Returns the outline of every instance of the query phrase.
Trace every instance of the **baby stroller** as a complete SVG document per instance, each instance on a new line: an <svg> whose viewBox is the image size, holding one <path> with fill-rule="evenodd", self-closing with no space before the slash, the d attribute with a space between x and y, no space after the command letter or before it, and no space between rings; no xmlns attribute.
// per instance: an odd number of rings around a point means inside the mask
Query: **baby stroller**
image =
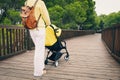
<svg viewBox="0 0 120 80"><path fill-rule="evenodd" d="M63 54L67 54L64 56L64 58L67 62L69 58L69 54L66 47L66 42L65 41L61 41L60 38L61 33L61 29L52 24L52 25L46 27L46 37L45 46L48 50L46 59L45 60L45 64L47 65L48 64L48 60L52 60L53 62L55 67L57 67L59 63L58 62L58 61L61 57ZM62 52L63 48L65 52Z"/></svg>

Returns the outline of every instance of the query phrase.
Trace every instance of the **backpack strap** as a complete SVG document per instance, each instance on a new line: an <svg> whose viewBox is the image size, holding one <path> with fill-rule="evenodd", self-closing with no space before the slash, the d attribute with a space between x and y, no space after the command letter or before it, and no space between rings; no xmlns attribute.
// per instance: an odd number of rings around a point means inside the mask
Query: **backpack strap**
<svg viewBox="0 0 120 80"><path fill-rule="evenodd" d="M35 7L38 1L39 0L36 0L33 6L34 7Z"/></svg>
<svg viewBox="0 0 120 80"><path fill-rule="evenodd" d="M36 0L33 6L34 7L35 7L38 1L39 0ZM38 24L38 22L41 16L41 14L40 14L37 21L37 26Z"/></svg>
<svg viewBox="0 0 120 80"><path fill-rule="evenodd" d="M39 0L36 0L33 6L31 7L35 7L38 1ZM25 3L26 7L27 5L27 0Z"/></svg>
<svg viewBox="0 0 120 80"><path fill-rule="evenodd" d="M37 21L37 26L38 24L38 22L41 16L41 14L40 14Z"/></svg>

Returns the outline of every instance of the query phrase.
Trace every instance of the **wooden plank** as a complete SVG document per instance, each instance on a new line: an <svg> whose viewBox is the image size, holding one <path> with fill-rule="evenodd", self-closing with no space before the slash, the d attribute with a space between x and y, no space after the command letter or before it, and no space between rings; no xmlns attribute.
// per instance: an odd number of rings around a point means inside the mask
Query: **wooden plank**
<svg viewBox="0 0 120 80"><path fill-rule="evenodd" d="M27 78L21 78L8 76L0 75L0 80L30 80L29 78L25 79Z"/></svg>
<svg viewBox="0 0 120 80"><path fill-rule="evenodd" d="M50 60L50 62L47 66L46 64L47 73L40 78L40 80L119 80L120 78L120 64L115 61L107 51L104 45L101 40L100 36L102 35L98 34L94 34L96 35L91 35L79 37L74 38L67 40L66 39L67 45L67 47L70 54L70 58L69 61L66 62L64 59L65 54L60 58L58 67L54 67L54 66ZM0 80L32 80L33 78L33 66L34 50L30 51L29 51L23 54L18 55L8 59L4 60L0 62ZM46 51L47 53L47 50Z"/></svg>

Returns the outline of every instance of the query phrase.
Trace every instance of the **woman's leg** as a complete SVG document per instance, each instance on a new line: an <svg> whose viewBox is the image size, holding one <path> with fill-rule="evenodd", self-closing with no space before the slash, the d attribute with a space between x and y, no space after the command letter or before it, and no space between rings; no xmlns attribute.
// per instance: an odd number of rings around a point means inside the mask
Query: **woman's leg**
<svg viewBox="0 0 120 80"><path fill-rule="evenodd" d="M42 29L38 30L32 30L34 31L30 30L30 33L33 41L35 45L35 49L34 60L34 76L42 76L44 67L44 60L45 46L45 29Z"/></svg>

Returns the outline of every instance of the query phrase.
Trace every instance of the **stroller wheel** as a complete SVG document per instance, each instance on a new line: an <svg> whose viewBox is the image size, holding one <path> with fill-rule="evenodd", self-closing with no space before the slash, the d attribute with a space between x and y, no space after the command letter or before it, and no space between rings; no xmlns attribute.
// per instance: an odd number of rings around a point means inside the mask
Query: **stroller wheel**
<svg viewBox="0 0 120 80"><path fill-rule="evenodd" d="M45 61L45 65L47 65L48 64L48 60L46 59Z"/></svg>
<svg viewBox="0 0 120 80"><path fill-rule="evenodd" d="M59 63L57 62L59 61L55 61L54 63L55 67L57 67Z"/></svg>
<svg viewBox="0 0 120 80"><path fill-rule="evenodd" d="M67 61L69 60L69 56L67 55L63 58Z"/></svg>

